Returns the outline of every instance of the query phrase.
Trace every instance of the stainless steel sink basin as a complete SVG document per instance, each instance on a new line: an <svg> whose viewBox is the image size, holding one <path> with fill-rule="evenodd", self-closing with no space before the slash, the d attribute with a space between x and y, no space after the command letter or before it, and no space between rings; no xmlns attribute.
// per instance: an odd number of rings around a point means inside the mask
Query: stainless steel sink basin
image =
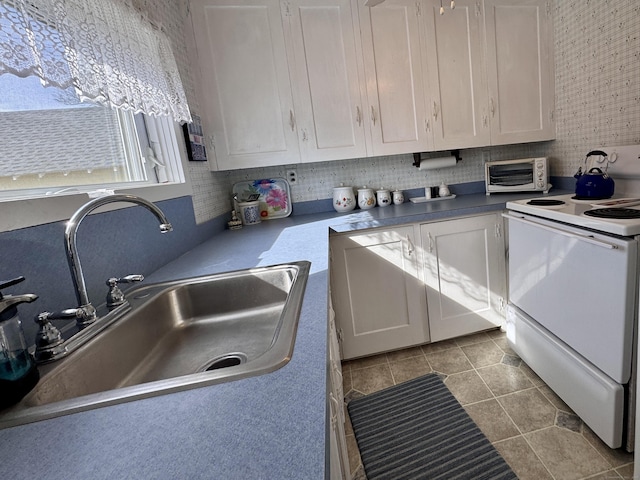
<svg viewBox="0 0 640 480"><path fill-rule="evenodd" d="M94 338L61 360L40 367L41 379L34 389L17 405L0 413L0 428L11 426L121 402L264 374L280 368L291 359L303 297L310 266L310 262L302 261L288 264L237 271L144 286L131 290L126 295L132 308Z"/></svg>

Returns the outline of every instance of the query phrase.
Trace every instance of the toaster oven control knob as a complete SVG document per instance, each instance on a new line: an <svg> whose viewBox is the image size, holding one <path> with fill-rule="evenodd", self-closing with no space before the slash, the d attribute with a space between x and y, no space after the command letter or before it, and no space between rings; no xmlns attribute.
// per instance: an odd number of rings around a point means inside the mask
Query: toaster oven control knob
<svg viewBox="0 0 640 480"><path fill-rule="evenodd" d="M543 174L543 172L542 171L538 171L537 174L538 178L542 178Z"/></svg>

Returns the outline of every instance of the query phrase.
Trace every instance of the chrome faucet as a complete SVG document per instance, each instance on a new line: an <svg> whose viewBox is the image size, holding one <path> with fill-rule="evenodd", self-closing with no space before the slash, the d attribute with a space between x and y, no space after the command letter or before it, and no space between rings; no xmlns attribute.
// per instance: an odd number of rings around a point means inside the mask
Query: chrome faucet
<svg viewBox="0 0 640 480"><path fill-rule="evenodd" d="M88 202L77 210L67 223L65 231L65 248L78 303L78 307L81 311L77 318L76 322L79 328L83 328L92 323L97 319L96 309L91 303L89 299L82 269L78 256L76 237L78 228L83 219L92 211L102 206L110 203L125 202L136 204L144 207L154 214L160 223L160 229L161 233L171 232L173 228L164 214L156 205L142 198L133 195L119 194L96 198Z"/></svg>

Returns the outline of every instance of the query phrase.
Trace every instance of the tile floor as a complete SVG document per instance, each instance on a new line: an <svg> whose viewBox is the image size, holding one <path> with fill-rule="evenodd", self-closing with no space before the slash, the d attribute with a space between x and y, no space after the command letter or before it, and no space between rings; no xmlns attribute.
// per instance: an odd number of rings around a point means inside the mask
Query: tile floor
<svg viewBox="0 0 640 480"><path fill-rule="evenodd" d="M494 330L455 339L349 361L342 362L345 397L346 401L434 371L444 375L447 386L511 467L520 480L633 479L633 455L621 450L608 449L581 421L508 346L504 333ZM352 428L348 419L346 430L352 480L366 480Z"/></svg>

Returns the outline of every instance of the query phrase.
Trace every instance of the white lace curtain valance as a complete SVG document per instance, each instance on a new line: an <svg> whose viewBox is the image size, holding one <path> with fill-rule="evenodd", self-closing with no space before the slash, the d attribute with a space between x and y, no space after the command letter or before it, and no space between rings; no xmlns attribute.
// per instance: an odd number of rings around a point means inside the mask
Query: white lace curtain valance
<svg viewBox="0 0 640 480"><path fill-rule="evenodd" d="M20 77L37 76L45 86L54 86L65 89L72 86L80 98L108 106L153 115L168 115L180 122L192 122L184 91L169 40L165 34L142 17L141 13L125 0L0 0L0 74L10 73Z"/></svg>

